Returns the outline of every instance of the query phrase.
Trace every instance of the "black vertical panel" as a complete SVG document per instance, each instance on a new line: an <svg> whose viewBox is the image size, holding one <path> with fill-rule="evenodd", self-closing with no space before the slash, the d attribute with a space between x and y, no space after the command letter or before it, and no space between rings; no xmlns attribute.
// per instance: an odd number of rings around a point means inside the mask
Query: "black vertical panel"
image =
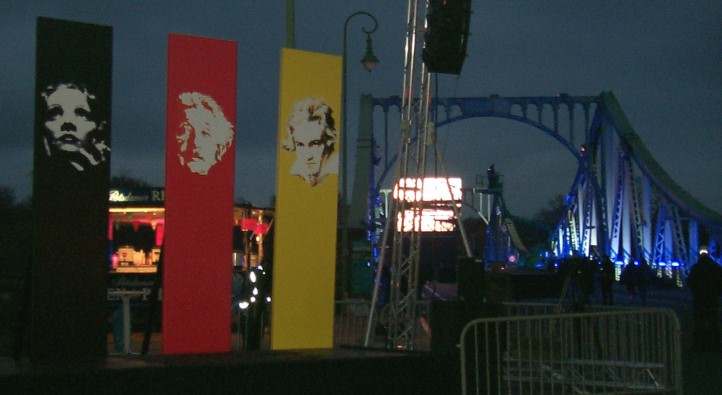
<svg viewBox="0 0 722 395"><path fill-rule="evenodd" d="M34 251L31 306L30 357L36 361L55 359L93 359L106 355L105 321L106 287L108 260L107 226L110 147L112 32L110 27L58 20L40 17L37 22L33 201Z"/></svg>

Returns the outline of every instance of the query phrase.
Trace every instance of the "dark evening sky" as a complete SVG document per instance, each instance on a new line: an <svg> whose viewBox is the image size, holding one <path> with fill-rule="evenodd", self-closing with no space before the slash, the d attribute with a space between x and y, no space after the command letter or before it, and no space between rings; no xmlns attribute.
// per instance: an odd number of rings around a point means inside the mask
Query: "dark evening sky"
<svg viewBox="0 0 722 395"><path fill-rule="evenodd" d="M474 0L469 54L460 77L440 76L439 96L508 96L595 95L608 90L614 92L635 129L651 153L676 182L709 207L722 212L722 2L712 0L676 1L671 0L493 1ZM31 194L31 186L36 17L42 16L108 25L114 28L112 175L128 175L163 185L167 37L170 31L238 41L238 73L236 195L259 205L267 205L274 191L280 47L285 43L285 1L33 1L7 0L0 2L0 52L3 60L0 75L0 122L2 126L0 185L12 187L20 198ZM530 216L556 194L568 192L575 170L573 161L558 143L533 128L500 120L468 120L440 129L440 147L447 158L449 173L461 175L467 185L492 162L504 176L507 202L511 212ZM370 0L331 1L296 0L296 48L340 55L344 18L357 10L367 10L378 18L379 28L374 37L374 50L382 63L370 74L359 65L366 41L360 27L370 25L366 18L356 17L350 24L348 44L348 122L353 153L359 95L366 92L378 97L400 95L406 1Z"/></svg>

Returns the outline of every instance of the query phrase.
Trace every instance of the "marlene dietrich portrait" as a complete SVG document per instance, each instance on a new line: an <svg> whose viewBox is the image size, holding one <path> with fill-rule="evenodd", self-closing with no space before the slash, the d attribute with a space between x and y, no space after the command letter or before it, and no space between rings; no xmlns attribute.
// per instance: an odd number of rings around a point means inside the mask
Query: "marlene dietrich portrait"
<svg viewBox="0 0 722 395"><path fill-rule="evenodd" d="M61 82L46 86L40 94L45 104L40 106L42 114L42 141L45 153L52 161L77 172L83 172L107 162L110 151L106 129L108 123L107 116L103 116L103 106L99 104L95 94L83 85L69 82Z"/></svg>
<svg viewBox="0 0 722 395"><path fill-rule="evenodd" d="M295 160L290 169L290 174L300 177L311 186L317 185L329 174L338 174L338 155L336 151L337 133L331 108L319 98L305 98L295 103L290 114L286 129L286 136L282 143L282 148L296 154Z"/></svg>
<svg viewBox="0 0 722 395"><path fill-rule="evenodd" d="M184 108L185 119L181 124L181 132L176 136L179 147L178 159L182 167L186 165L191 172L201 175L207 175L210 169L219 162L232 143L234 135L233 126L226 118L221 108L212 97L196 92L184 92L179 95L179 99Z"/></svg>

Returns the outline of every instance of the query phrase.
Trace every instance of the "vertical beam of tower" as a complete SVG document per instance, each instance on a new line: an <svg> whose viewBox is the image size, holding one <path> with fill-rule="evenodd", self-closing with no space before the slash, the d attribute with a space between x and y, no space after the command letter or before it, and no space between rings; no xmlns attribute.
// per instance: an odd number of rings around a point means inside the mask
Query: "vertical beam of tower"
<svg viewBox="0 0 722 395"><path fill-rule="evenodd" d="M396 343L410 343L413 335L407 329L404 324L404 320L411 308L408 298L402 295L402 280L408 280L409 274L410 262L405 259L402 249L405 234L403 225L406 221L407 209L407 203L404 192L399 191L396 195L397 199L393 199L394 204L387 220L391 222L390 231L393 235L390 268L390 285L389 310L387 347L394 347ZM398 174L397 180L405 180L408 173L409 159L412 137L412 127L414 76L416 15L417 9L417 2L413 0L408 0L407 29L405 45L404 76L401 110L401 137ZM397 226L396 222L400 215L402 227Z"/></svg>
<svg viewBox="0 0 722 395"><path fill-rule="evenodd" d="M652 241L653 243L652 234L652 187L649 177L643 176L641 177L642 189L642 208L643 226L642 230L643 236L643 257L648 263L652 263Z"/></svg>
<svg viewBox="0 0 722 395"><path fill-rule="evenodd" d="M620 185L619 185L623 192L621 202L622 207L621 214L621 245L622 243L621 251L625 261L633 259L631 244L632 240L631 229L632 225L631 220L632 212L631 208L632 204L631 199L631 189L629 188L631 175L624 166L625 161L628 159L625 153L624 156L619 163L622 176Z"/></svg>
<svg viewBox="0 0 722 395"><path fill-rule="evenodd" d="M691 266L695 264L697 259L699 247L699 241L698 222L695 218L690 218L688 226L688 236L689 240L687 268L691 268Z"/></svg>
<svg viewBox="0 0 722 395"><path fill-rule="evenodd" d="M681 215L677 206L673 206L672 209L673 241L674 247L673 251L675 256L683 268L687 265L687 257L688 251L687 249L684 235L682 231L682 219Z"/></svg>
<svg viewBox="0 0 722 395"><path fill-rule="evenodd" d="M618 156L612 171L616 179L613 188L612 208L610 211L611 233L610 237L611 247L611 254L618 260L625 260L623 245L620 248L620 236L623 224L622 216L623 218L624 188L624 168L621 164L623 159L623 152L617 152Z"/></svg>
<svg viewBox="0 0 722 395"><path fill-rule="evenodd" d="M591 246L596 245L596 241L593 237L594 214L594 189L591 177L593 176L588 170L585 182L584 194L584 198L582 230L584 236L581 248L584 256L590 256Z"/></svg>
<svg viewBox="0 0 722 395"><path fill-rule="evenodd" d="M350 200L351 204L349 210L349 221L347 225L351 228L358 228L367 227L369 219L368 217L369 203L369 192L373 185L371 179L371 173L373 168L374 150L372 116L373 118L373 104L371 95L365 94L360 97L360 108L358 128L358 133L356 149L356 162L354 174L354 182Z"/></svg>
<svg viewBox="0 0 722 395"><path fill-rule="evenodd" d="M605 209L607 214L606 220L607 220L606 228L608 233L607 238L609 242L608 250L612 259L616 259L616 255L618 251L618 239L614 233L616 222L615 213L617 188L616 183L617 176L616 171L617 155L616 148L616 144L613 133L613 129L611 125L607 124L604 130L602 138L602 153L603 159L602 170L606 205Z"/></svg>
<svg viewBox="0 0 722 395"><path fill-rule="evenodd" d="M666 262L664 255L664 246L666 215L666 204L660 201L656 216L655 237L654 250L652 262L656 265L658 265L663 262Z"/></svg>
<svg viewBox="0 0 722 395"><path fill-rule="evenodd" d="M413 350L417 317L416 301L417 297L419 256L420 245L422 200L417 191L423 191L423 180L425 175L430 116L430 76L420 59L416 54L417 42L417 27L421 9L425 8L421 0L409 0L408 5L407 32L406 36L403 93L401 107L401 137L396 200L388 220L396 222L400 218L400 226L395 230L392 222L393 240L390 267L390 275L389 324L386 348L395 349ZM409 189L413 198L407 200ZM405 229L407 223L411 224L410 229Z"/></svg>
<svg viewBox="0 0 722 395"><path fill-rule="evenodd" d="M673 216L671 214L672 206L668 204L667 215L665 218L664 225L664 260L669 266L674 258L673 236L672 227Z"/></svg>
<svg viewBox="0 0 722 395"><path fill-rule="evenodd" d="M585 254L585 250L584 246L587 240L586 235L587 230L585 218L586 212L585 207L586 209L585 199L587 199L585 192L586 186L588 182L586 175L580 182L576 192L577 215L578 237L578 249L580 254Z"/></svg>
<svg viewBox="0 0 722 395"><path fill-rule="evenodd" d="M644 240L643 225L644 219L642 216L642 211L639 200L640 199L631 159L627 156L625 163L627 174L627 187L629 192L627 202L631 211L632 226L634 234L634 257L638 259L646 259L644 256Z"/></svg>

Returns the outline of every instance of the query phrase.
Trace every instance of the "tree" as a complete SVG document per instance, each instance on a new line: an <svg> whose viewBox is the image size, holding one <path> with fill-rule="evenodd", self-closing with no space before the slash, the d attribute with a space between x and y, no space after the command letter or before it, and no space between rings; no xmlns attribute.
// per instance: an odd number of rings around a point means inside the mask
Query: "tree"
<svg viewBox="0 0 722 395"><path fill-rule="evenodd" d="M126 188L130 189L143 188L152 188L153 186L143 179L137 178L123 174L111 177L110 182L110 188Z"/></svg>
<svg viewBox="0 0 722 395"><path fill-rule="evenodd" d="M559 194L550 199L545 207L539 210L533 217L533 221L537 223L547 234L555 229L563 215L566 207L564 195Z"/></svg>
<svg viewBox="0 0 722 395"><path fill-rule="evenodd" d="M483 251L482 249L484 244L486 225L480 217L476 216L468 216L461 221L469 241L470 247L475 256L482 256Z"/></svg>
<svg viewBox="0 0 722 395"><path fill-rule="evenodd" d="M14 190L12 188L4 186L0 186L0 211L6 210L14 206L16 198Z"/></svg>
<svg viewBox="0 0 722 395"><path fill-rule="evenodd" d="M25 269L30 260L32 248L32 207L29 199L21 202L16 201L14 189L8 187L0 186L0 231L0 245L3 249L3 253L0 256L0 277L22 277Z"/></svg>
<svg viewBox="0 0 722 395"><path fill-rule="evenodd" d="M529 251L540 245L545 245L547 241L549 233L542 224L536 220L517 216L510 216L516 228L518 235Z"/></svg>

